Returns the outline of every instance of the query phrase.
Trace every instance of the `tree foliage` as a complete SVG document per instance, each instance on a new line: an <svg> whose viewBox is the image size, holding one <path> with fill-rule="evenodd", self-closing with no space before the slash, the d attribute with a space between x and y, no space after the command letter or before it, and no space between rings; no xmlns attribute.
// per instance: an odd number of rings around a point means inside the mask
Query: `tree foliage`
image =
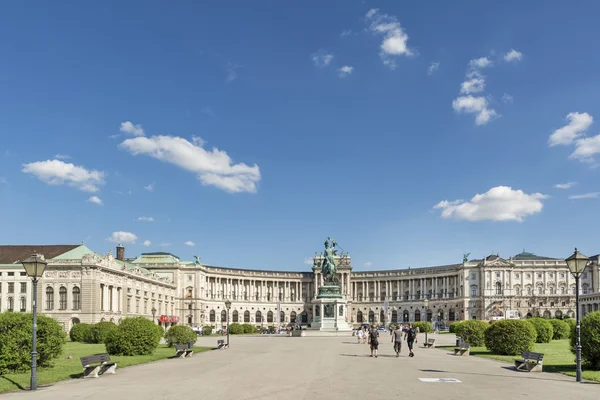
<svg viewBox="0 0 600 400"><path fill-rule="evenodd" d="M112 322L100 322L91 326L91 336L89 342L91 343L100 344L104 343L105 339L109 332L113 330L117 329L117 325Z"/></svg>
<svg viewBox="0 0 600 400"><path fill-rule="evenodd" d="M558 340L567 339L570 337L570 333L571 329L568 323L562 320L558 319L551 319L548 321L552 324L553 330L553 340Z"/></svg>
<svg viewBox="0 0 600 400"><path fill-rule="evenodd" d="M92 325L85 323L80 323L72 326L71 330L70 330L69 334L71 341L76 342L80 342L84 343L87 342L91 342L92 338Z"/></svg>
<svg viewBox="0 0 600 400"><path fill-rule="evenodd" d="M587 366L594 369L600 369L600 311L594 311L596 312L589 313L581 319L580 333L582 350L582 359ZM571 332L571 349L575 354L576 337L574 325Z"/></svg>
<svg viewBox="0 0 600 400"><path fill-rule="evenodd" d="M531 318L527 320L533 325L535 329L537 334L536 341L538 343L548 343L552 340L553 336L553 327L549 320L541 318Z"/></svg>
<svg viewBox="0 0 600 400"><path fill-rule="evenodd" d="M133 356L138 355L149 355L153 353L157 347L160 340L160 335L153 322L143 317L124 318L116 329L109 331L105 339L106 350L111 355Z"/></svg>

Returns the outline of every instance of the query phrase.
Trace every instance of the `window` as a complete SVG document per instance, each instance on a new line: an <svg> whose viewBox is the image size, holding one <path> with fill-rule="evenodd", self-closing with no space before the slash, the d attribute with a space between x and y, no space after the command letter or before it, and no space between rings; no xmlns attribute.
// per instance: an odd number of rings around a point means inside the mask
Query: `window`
<svg viewBox="0 0 600 400"><path fill-rule="evenodd" d="M147 309L148 301L146 300L144 300L144 314L147 314Z"/></svg>
<svg viewBox="0 0 600 400"><path fill-rule="evenodd" d="M477 286L471 286L471 296L477 296Z"/></svg>
<svg viewBox="0 0 600 400"><path fill-rule="evenodd" d="M495 286L496 290L496 295L501 295L502 293L502 284L500 282L496 282Z"/></svg>
<svg viewBox="0 0 600 400"><path fill-rule="evenodd" d="M7 308L9 311L13 311L14 309L14 301L13 297L8 297L7 302Z"/></svg>
<svg viewBox="0 0 600 400"><path fill-rule="evenodd" d="M268 311L267 316L267 323L272 323L273 321L273 313L272 311Z"/></svg>
<svg viewBox="0 0 600 400"><path fill-rule="evenodd" d="M521 288L518 286L515 287L515 292L517 296L521 296Z"/></svg>
<svg viewBox="0 0 600 400"><path fill-rule="evenodd" d="M25 312L26 310L26 299L25 297L21 297L20 300L20 310L21 312Z"/></svg>
<svg viewBox="0 0 600 400"><path fill-rule="evenodd" d="M517 274L516 272L515 277L517 280L520 276L520 274L518 273Z"/></svg>
<svg viewBox="0 0 600 400"><path fill-rule="evenodd" d="M250 312L246 310L244 313L244 323L250 323Z"/></svg>
<svg viewBox="0 0 600 400"><path fill-rule="evenodd" d="M531 295L532 293L532 289L531 287L527 287L527 295Z"/></svg>
<svg viewBox="0 0 600 400"><path fill-rule="evenodd" d="M8 283L8 293L11 294L9 293L14 293L14 283L10 282L12 283Z"/></svg>
<svg viewBox="0 0 600 400"><path fill-rule="evenodd" d="M27 283L25 282L21 282L20 285L20 293L26 293L27 291Z"/></svg>
<svg viewBox="0 0 600 400"><path fill-rule="evenodd" d="M48 286L46 289L46 310L53 310L54 308L54 290L52 287Z"/></svg>
<svg viewBox="0 0 600 400"><path fill-rule="evenodd" d="M261 311L257 311L255 317L255 322L258 323L262 323L262 316Z"/></svg>
<svg viewBox="0 0 600 400"><path fill-rule="evenodd" d="M563 273L561 273L560 276L560 278L565 278L565 274Z"/></svg>
<svg viewBox="0 0 600 400"><path fill-rule="evenodd" d="M72 305L73 310L80 310L81 306L81 299L80 288L78 287L73 287L72 292Z"/></svg>
<svg viewBox="0 0 600 400"><path fill-rule="evenodd" d="M496 278L500 278L501 274L500 273L496 273Z"/></svg>
<svg viewBox="0 0 600 400"><path fill-rule="evenodd" d="M540 287L538 287L538 295L542 295L543 293L543 289L540 285Z"/></svg>
<svg viewBox="0 0 600 400"><path fill-rule="evenodd" d="M221 313L221 321L223 322L227 321L227 312L224 310L222 310Z"/></svg>
<svg viewBox="0 0 600 400"><path fill-rule="evenodd" d="M26 272L20 272L20 274L18 275L22 276L26 276L27 275Z"/></svg>
<svg viewBox="0 0 600 400"><path fill-rule="evenodd" d="M540 273L538 273L537 276L538 279L542 279L542 274Z"/></svg>
<svg viewBox="0 0 600 400"><path fill-rule="evenodd" d="M566 294L566 287L563 286L559 289L561 289L561 294Z"/></svg>
<svg viewBox="0 0 600 400"><path fill-rule="evenodd" d="M7 276L14 276L14 272L9 272L8 271Z"/></svg>
<svg viewBox="0 0 600 400"><path fill-rule="evenodd" d="M232 316L232 322L236 323L240 322L237 320L239 319L239 315L237 310L234 310Z"/></svg>
<svg viewBox="0 0 600 400"><path fill-rule="evenodd" d="M472 280L476 279L476 273L472 273L471 275L471 279L474 279Z"/></svg>
<svg viewBox="0 0 600 400"><path fill-rule="evenodd" d="M139 313L139 305L140 301L139 298L136 298L136 311L135 311L138 315ZM161 302L159 307L163 308L162 307L162 302Z"/></svg>
<svg viewBox="0 0 600 400"><path fill-rule="evenodd" d="M549 278L553 278L553 273L549 273Z"/></svg>
<svg viewBox="0 0 600 400"><path fill-rule="evenodd" d="M131 297L128 297L127 300L127 312L130 313L131 311Z"/></svg>
<svg viewBox="0 0 600 400"><path fill-rule="evenodd" d="M557 294L555 293L555 289L552 285L550 288L549 286L549 291L551 295Z"/></svg>
<svg viewBox="0 0 600 400"><path fill-rule="evenodd" d="M209 314L209 322L215 322L216 318L216 315L215 310L211 310Z"/></svg>
<svg viewBox="0 0 600 400"><path fill-rule="evenodd" d="M67 291L66 287L62 286L61 286L59 290L59 309L62 310L66 310L67 308Z"/></svg>

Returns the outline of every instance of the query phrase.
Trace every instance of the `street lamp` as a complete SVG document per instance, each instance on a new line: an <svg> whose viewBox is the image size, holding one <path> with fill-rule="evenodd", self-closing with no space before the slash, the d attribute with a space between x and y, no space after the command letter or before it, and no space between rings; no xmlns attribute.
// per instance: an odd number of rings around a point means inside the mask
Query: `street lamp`
<svg viewBox="0 0 600 400"><path fill-rule="evenodd" d="M427 337L428 325L428 309L429 301L426 297L423 302L423 306L425 307L425 323L426 321L425 328L425 343L427 343L428 335Z"/></svg>
<svg viewBox="0 0 600 400"><path fill-rule="evenodd" d="M155 323L155 317L157 310L154 306L153 306L151 310L153 317L153 323Z"/></svg>
<svg viewBox="0 0 600 400"><path fill-rule="evenodd" d="M231 302L230 300L226 300L225 302L225 306L227 310L226 317L227 315L227 322L226 326L227 334L227 347L229 347L229 340L230 336L229 327L229 311L231 306Z"/></svg>
<svg viewBox="0 0 600 400"><path fill-rule="evenodd" d="M47 264L43 255L34 253L29 257L21 262L28 276L32 279L33 285L33 300L32 304L33 318L32 346L32 350L31 354L32 358L31 369L30 390L37 390L37 348L36 350L37 340L37 287L38 279L42 277Z"/></svg>
<svg viewBox="0 0 600 400"><path fill-rule="evenodd" d="M584 271L589 262L589 258L579 252L576 247L574 252L570 257L565 260L570 271L575 278L576 284L576 381L581 382L582 378L581 355L580 326L579 285L579 280L580 276Z"/></svg>

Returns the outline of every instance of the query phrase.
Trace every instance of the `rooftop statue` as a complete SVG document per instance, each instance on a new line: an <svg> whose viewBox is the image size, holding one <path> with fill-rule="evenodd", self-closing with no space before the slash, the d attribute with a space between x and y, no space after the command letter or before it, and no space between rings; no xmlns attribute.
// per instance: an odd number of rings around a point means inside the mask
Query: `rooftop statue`
<svg viewBox="0 0 600 400"><path fill-rule="evenodd" d="M200 256L195 256L197 255L193 256L195 259L195 264L200 264Z"/></svg>
<svg viewBox="0 0 600 400"><path fill-rule="evenodd" d="M464 263L468 262L468 258L470 254L471 253L464 253L463 256L463 263Z"/></svg>

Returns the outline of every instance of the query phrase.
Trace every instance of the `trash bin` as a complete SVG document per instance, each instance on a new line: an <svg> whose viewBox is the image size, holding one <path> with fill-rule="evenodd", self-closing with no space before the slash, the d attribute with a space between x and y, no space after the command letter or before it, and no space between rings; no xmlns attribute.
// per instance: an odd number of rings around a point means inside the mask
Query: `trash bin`
<svg viewBox="0 0 600 400"><path fill-rule="evenodd" d="M456 346L459 347L461 342L462 338L457 336L456 339Z"/></svg>

